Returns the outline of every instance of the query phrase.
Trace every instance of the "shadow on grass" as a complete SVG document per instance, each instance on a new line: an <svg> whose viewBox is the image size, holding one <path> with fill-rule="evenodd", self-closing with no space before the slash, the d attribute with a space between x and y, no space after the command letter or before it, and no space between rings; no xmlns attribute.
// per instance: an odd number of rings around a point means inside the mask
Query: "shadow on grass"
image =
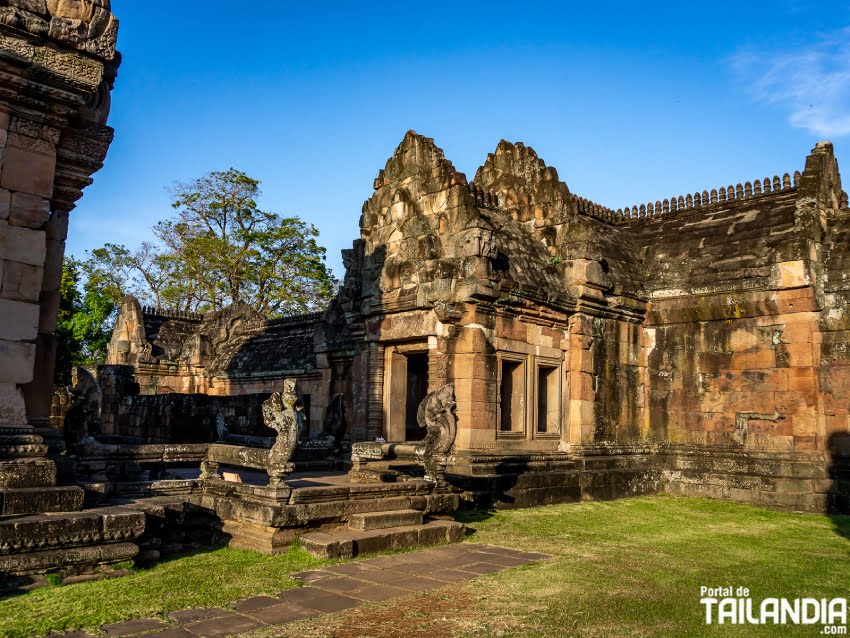
<svg viewBox="0 0 850 638"><path fill-rule="evenodd" d="M467 537L474 535L477 530L475 524L487 521L495 515L498 508L508 509L522 506L517 500L514 490L519 482L519 477L528 472L529 466L527 459L511 459L498 462L494 475L484 476L467 476L451 475L447 478L453 486L461 488L468 494L472 494L472 499L452 514L453 518L465 524Z"/></svg>
<svg viewBox="0 0 850 638"><path fill-rule="evenodd" d="M150 562L137 563L131 560L111 565L105 565L95 574L85 574L83 578L77 579L75 574L68 574L64 576L54 573L44 575L6 576L0 574L0 602L8 600L36 591L46 588L57 588L94 581L125 577L138 574L143 574L159 566L183 559L219 550L227 545L226 541L222 544L206 544L192 547L180 552L175 552L160 556L157 560Z"/></svg>
<svg viewBox="0 0 850 638"><path fill-rule="evenodd" d="M495 514L495 510L490 509L486 510L472 509L462 509L453 513L452 517L466 526L466 530L465 537L473 536L477 531L475 524L487 521Z"/></svg>

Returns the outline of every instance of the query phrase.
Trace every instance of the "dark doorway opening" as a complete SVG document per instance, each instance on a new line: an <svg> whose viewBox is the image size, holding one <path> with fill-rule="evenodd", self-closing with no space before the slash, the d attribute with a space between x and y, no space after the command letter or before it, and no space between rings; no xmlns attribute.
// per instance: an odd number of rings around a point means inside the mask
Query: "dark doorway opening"
<svg viewBox="0 0 850 638"><path fill-rule="evenodd" d="M411 353L406 355L407 363L407 389L406 406L405 441L414 441L421 440L425 434L425 430L419 427L417 420L417 411L420 404L427 394L428 386L428 353Z"/></svg>

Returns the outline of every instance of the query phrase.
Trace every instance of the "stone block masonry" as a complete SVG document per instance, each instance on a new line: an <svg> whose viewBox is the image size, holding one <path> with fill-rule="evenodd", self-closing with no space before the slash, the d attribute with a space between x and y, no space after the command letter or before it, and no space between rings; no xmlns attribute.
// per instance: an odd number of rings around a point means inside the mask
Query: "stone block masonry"
<svg viewBox="0 0 850 638"><path fill-rule="evenodd" d="M103 161L112 138L112 129L108 127L109 97L121 57L115 51L118 23L111 13L108 0L79 0L72 2L4 2L0 24L0 304L0 572L4 574L35 574L58 570L68 572L132 558L139 549L130 540L140 533L134 522L112 535L104 530L117 519L110 513L83 515L72 513L82 506L83 490L75 486L57 486L57 469L54 461L45 457L49 448L41 435L54 436L50 424L55 352L55 331L68 215Z"/></svg>
<svg viewBox="0 0 850 638"><path fill-rule="evenodd" d="M207 318L142 308L133 299L124 302L110 349L110 363L127 364L148 392L197 392L220 395L273 391L285 375L295 377L314 408L329 406L331 396L341 394L352 440L412 441L424 436L415 423L417 407L426 393L450 382L455 387L457 436L446 470L455 482L501 506L668 491L716 496L797 509L848 508L850 465L850 322L848 318L850 214L831 143L819 143L806 159L804 170L613 210L572 193L554 170L522 143L500 142L470 181L453 167L433 141L410 131L381 170L362 209L360 236L343 255L347 273L337 296L325 313L273 323L236 307Z"/></svg>

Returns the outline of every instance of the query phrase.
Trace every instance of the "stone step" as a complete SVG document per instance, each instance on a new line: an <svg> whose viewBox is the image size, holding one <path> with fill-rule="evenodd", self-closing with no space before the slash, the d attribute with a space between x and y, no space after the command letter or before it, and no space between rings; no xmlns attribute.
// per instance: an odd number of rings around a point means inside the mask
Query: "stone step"
<svg viewBox="0 0 850 638"><path fill-rule="evenodd" d="M56 482L56 466L52 461L42 458L31 458L29 459L0 460L0 488L45 487L54 486Z"/></svg>
<svg viewBox="0 0 850 638"><path fill-rule="evenodd" d="M145 525L145 513L118 507L106 508L67 513L52 513L0 518L0 555L64 548L75 546L89 546L131 540L138 537L143 533Z"/></svg>
<svg viewBox="0 0 850 638"><path fill-rule="evenodd" d="M349 519L349 529L364 531L371 530L384 529L402 526L419 525L423 523L423 512L412 509L402 509L402 510L375 512L352 514Z"/></svg>
<svg viewBox="0 0 850 638"><path fill-rule="evenodd" d="M63 512L74 512L80 510L83 504L84 492L82 488L75 486L54 486L52 487L20 488L0 489L0 512L3 516L12 515Z"/></svg>
<svg viewBox="0 0 850 638"><path fill-rule="evenodd" d="M0 555L0 591L5 589L3 581L10 576L18 576L68 570L71 574L75 571L92 570L99 566L128 561L138 554L140 548L133 542L116 542L105 544L93 544L86 546L78 546L21 553Z"/></svg>
<svg viewBox="0 0 850 638"><path fill-rule="evenodd" d="M389 550L394 550L456 541L463 536L466 527L461 523L447 519L439 519L425 523L372 530L340 530L332 532L315 532L300 536L301 547L315 556L325 558L350 558L361 554Z"/></svg>

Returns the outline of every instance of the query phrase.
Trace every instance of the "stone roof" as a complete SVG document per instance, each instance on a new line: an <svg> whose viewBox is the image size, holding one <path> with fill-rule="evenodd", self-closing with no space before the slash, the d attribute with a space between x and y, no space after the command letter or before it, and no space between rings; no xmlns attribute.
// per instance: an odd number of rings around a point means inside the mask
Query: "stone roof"
<svg viewBox="0 0 850 638"><path fill-rule="evenodd" d="M322 313L312 313L278 319L258 321L235 334L218 348L208 367L209 373L215 376L233 378L256 377L278 377L308 373L316 369L316 358L314 348L314 336L317 326L322 320Z"/></svg>
<svg viewBox="0 0 850 638"><path fill-rule="evenodd" d="M804 171L727 186L615 210L572 193L554 170L524 143L501 140L470 182L450 163L433 140L409 131L376 179L374 194L364 203L360 239L344 255L346 278L339 299L346 311L367 315L476 299L508 303L518 298L568 310L588 301L600 308L625 303L633 309L664 290L692 294L724 288L738 290L769 283L774 263L804 258L805 236L794 231L799 197L833 198L839 206L847 206L830 144L819 144L810 155Z"/></svg>
<svg viewBox="0 0 850 638"><path fill-rule="evenodd" d="M237 304L216 312L201 315L157 308L141 307L135 298L128 294L121 306L109 351L109 363L117 364L162 363L179 363L205 368L206 376L237 377L277 377L308 373L316 369L314 348L315 336L325 329L322 312L272 319L267 319L243 304ZM334 332L344 340L345 332L338 329Z"/></svg>

